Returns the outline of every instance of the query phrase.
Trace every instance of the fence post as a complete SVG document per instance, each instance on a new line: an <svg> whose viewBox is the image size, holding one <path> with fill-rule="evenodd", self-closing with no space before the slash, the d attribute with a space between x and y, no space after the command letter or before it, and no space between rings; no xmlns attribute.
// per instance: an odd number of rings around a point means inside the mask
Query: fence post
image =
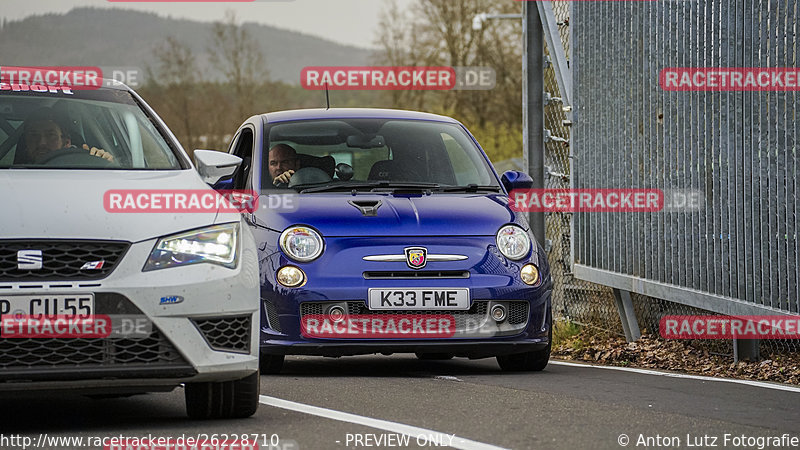
<svg viewBox="0 0 800 450"><path fill-rule="evenodd" d="M733 340L734 348L734 362L745 361L759 361L760 357L760 341L756 339L737 339L735 336Z"/></svg>
<svg viewBox="0 0 800 450"><path fill-rule="evenodd" d="M627 341L630 342L637 340L641 338L641 333L635 313L629 291L614 288L613 292L625 336Z"/></svg>
<svg viewBox="0 0 800 450"><path fill-rule="evenodd" d="M544 41L542 24L536 6L530 6L530 2L523 2L523 34L524 38L523 59L523 158L528 173L533 180L532 189L543 189L545 185L544 158ZM545 212L531 212L529 221L534 235L540 244L544 246L546 242L545 227Z"/></svg>

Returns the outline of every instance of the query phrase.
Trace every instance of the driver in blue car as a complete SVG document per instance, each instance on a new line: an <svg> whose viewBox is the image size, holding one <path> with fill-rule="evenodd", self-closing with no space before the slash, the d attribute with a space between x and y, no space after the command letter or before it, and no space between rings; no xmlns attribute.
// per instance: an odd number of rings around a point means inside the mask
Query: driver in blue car
<svg viewBox="0 0 800 450"><path fill-rule="evenodd" d="M53 154L53 152L63 149L76 148L72 143L68 128L64 120L50 108L43 108L30 115L23 125L24 154L17 158L15 163L27 163L40 164ZM113 155L97 147L89 147L86 143L82 147L90 154L110 161L114 161Z"/></svg>
<svg viewBox="0 0 800 450"><path fill-rule="evenodd" d="M270 149L268 159L269 173L273 180L273 184L277 187L286 187L291 177L299 167L299 159L294 148L286 144L277 144Z"/></svg>

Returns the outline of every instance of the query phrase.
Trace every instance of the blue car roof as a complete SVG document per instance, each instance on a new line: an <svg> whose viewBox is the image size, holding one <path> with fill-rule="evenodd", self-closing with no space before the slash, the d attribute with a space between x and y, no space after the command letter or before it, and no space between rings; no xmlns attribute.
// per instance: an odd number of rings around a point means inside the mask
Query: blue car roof
<svg viewBox="0 0 800 450"><path fill-rule="evenodd" d="M390 119L400 119L423 120L435 121L459 124L456 120L446 116L414 111L388 109L366 108L343 108L321 109L305 109L291 110L267 113L260 116L268 123L299 120L324 119L367 118Z"/></svg>

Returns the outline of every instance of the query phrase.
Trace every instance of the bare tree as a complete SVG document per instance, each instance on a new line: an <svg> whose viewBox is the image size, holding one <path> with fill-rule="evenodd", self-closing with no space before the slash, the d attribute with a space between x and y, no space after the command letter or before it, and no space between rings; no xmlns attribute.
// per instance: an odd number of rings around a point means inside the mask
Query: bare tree
<svg viewBox="0 0 800 450"><path fill-rule="evenodd" d="M435 48L431 48L421 42L418 30L419 26L408 12L399 8L395 0L390 0L386 8L381 13L379 25L380 31L375 43L381 47L381 51L376 54L374 58L378 64L390 66L419 66L432 65L438 61ZM396 107L404 107L420 109L425 109L426 91L418 90L391 90L392 104Z"/></svg>
<svg viewBox="0 0 800 450"><path fill-rule="evenodd" d="M256 112L254 107L253 94L259 85L269 82L268 74L264 66L264 57L257 44L243 25L239 25L234 12L230 10L226 12L224 21L214 23L211 45L208 49L210 62L220 71L233 89L235 97L237 119L242 120Z"/></svg>
<svg viewBox="0 0 800 450"><path fill-rule="evenodd" d="M197 120L198 104L195 93L199 79L196 60L192 50L186 45L170 35L163 44L155 48L156 65L155 69L149 68L151 82L158 89L167 94L159 97L163 103L162 110L166 120L173 124L172 129L177 131L178 138L190 152L196 147L199 137L195 135L195 129L193 125Z"/></svg>
<svg viewBox="0 0 800 450"><path fill-rule="evenodd" d="M398 106L432 110L456 116L481 135L483 141L490 141L508 148L497 150L504 155L521 151L521 137L509 139L508 133L521 129L521 88L522 76L521 63L522 43L521 20L488 20L480 30L472 30L473 18L479 13L521 13L521 5L517 2L498 2L494 0L417 0L408 11L402 11L393 0L384 11L377 42L382 48L377 61L390 65L414 65L464 67L490 67L495 70L497 83L494 89L487 91L454 90L441 92L419 91L392 93L394 104Z"/></svg>

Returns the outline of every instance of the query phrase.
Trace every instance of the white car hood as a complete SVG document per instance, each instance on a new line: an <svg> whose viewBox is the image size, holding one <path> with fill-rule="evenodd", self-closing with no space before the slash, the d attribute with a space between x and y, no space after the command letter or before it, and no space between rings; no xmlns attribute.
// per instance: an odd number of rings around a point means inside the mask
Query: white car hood
<svg viewBox="0 0 800 450"><path fill-rule="evenodd" d="M17 169L13 170L0 170L0 239L60 238L65 239L103 239L136 242L213 224L240 220L237 213L222 213L218 219L216 212L189 213L108 213L104 205L104 193L109 190L141 189L167 191L175 189L210 189L194 170L154 171L40 170Z"/></svg>

